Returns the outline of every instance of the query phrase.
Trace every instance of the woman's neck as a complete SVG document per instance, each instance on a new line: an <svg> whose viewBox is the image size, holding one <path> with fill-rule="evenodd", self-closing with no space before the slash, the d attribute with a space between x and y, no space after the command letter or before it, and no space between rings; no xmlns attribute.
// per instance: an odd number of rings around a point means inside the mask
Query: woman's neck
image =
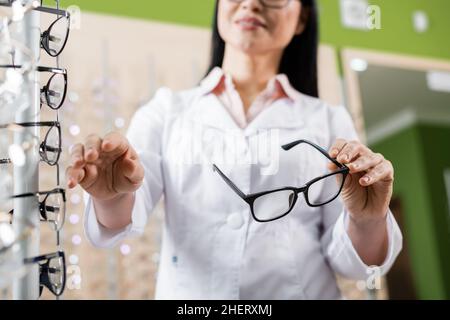
<svg viewBox="0 0 450 320"><path fill-rule="evenodd" d="M282 51L258 55L250 55L245 53L230 46L226 46L222 68L224 72L231 75L236 89L240 95L246 112L258 94L266 88L267 84L278 72L280 61L281 61Z"/></svg>

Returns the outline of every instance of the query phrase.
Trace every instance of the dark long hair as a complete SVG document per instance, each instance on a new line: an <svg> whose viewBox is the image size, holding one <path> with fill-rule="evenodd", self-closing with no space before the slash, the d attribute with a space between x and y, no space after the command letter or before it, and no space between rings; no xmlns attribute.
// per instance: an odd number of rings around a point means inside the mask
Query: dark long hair
<svg viewBox="0 0 450 320"><path fill-rule="evenodd" d="M315 0L301 0L303 8L308 8L309 14L304 31L299 35L295 35L288 46L285 49L280 63L279 72L286 74L292 86L297 90L303 93L318 98L317 67L318 35L318 20L316 2ZM225 43L219 33L217 21L218 19L218 2L221 0L217 0L216 3L213 23L211 59L208 73L215 67L221 67L223 63L225 47Z"/></svg>

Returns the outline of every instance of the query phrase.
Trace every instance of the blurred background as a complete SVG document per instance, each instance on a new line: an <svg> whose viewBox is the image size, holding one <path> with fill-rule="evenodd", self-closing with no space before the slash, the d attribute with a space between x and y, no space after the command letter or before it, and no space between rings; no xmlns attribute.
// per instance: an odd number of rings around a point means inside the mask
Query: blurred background
<svg viewBox="0 0 450 320"><path fill-rule="evenodd" d="M357 283L342 278L338 281L348 299L450 299L450 18L450 0L318 0L320 16L321 41L319 58L321 98L334 105L343 104L349 109L361 137L374 151L382 153L393 162L395 169L395 188L391 208L403 232L404 248L390 273L382 282L382 289L371 295ZM131 117L138 107L149 101L158 87L167 86L176 91L196 86L205 74L209 60L210 30L215 0L139 0L117 1L95 0L62 0L61 5L72 13L72 27L67 45L59 61L68 71L68 96L61 110L64 150L61 161L63 169L67 165L69 147L92 133L104 134L112 129L125 133ZM164 218L164 209L161 203L151 217L144 236L124 241L116 249L95 249L88 243L83 230L83 192L77 188L67 193L66 222L62 234L67 266L67 283L64 299L152 299L159 260L160 226ZM54 251L54 233L44 225L41 229L41 252ZM48 189L54 185L54 169L42 165L40 189ZM48 109L42 109L41 119L52 118ZM51 64L50 58L41 54L41 65ZM49 24L52 18L42 15L42 24ZM54 299L45 289L42 299ZM1 293L4 299L11 294L8 288ZM54 0L45 0L44 5L53 6Z"/></svg>

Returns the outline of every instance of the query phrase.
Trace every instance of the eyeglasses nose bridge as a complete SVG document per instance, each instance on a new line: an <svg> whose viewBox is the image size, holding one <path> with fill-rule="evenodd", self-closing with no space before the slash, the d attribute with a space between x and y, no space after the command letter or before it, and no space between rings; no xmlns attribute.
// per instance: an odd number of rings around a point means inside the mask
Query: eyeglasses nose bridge
<svg viewBox="0 0 450 320"><path fill-rule="evenodd" d="M299 193L303 193L307 190L307 186L306 185L295 189L296 194L298 195Z"/></svg>

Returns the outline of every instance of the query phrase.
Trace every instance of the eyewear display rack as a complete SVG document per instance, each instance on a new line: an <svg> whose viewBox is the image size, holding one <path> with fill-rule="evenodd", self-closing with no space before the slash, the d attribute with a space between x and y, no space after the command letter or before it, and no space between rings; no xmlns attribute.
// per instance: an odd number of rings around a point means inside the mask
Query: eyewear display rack
<svg viewBox="0 0 450 320"><path fill-rule="evenodd" d="M26 228L24 221L30 221L33 225L37 226L36 231L30 236L21 241L19 254L21 259L39 255L40 236L39 227L39 205L34 197L14 199L14 211L16 215L13 220L13 226L17 234L21 234ZM23 79L23 86L25 94L21 95L18 101L19 105L30 105L22 112L16 112L15 119L16 123L25 122L36 122L40 121L40 101L39 72L32 70L29 75ZM14 194L22 194L39 190L39 145L32 150L25 153L26 158L27 167L20 167L14 166ZM38 60L40 55L40 12L32 10L24 15L23 20L16 22L21 25L16 29L20 31L15 36L16 40L20 42L29 49L33 59ZM37 300L39 297L39 267L36 263L29 270L26 275L13 281L13 300ZM39 127L31 127L15 133L15 142L19 144L26 143L26 131L29 130L35 137L40 137L40 131ZM26 0L22 3L30 3L34 0ZM21 58L19 53L18 62Z"/></svg>
<svg viewBox="0 0 450 320"><path fill-rule="evenodd" d="M70 15L67 11L59 9L59 0L55 0L56 8L43 6L43 0L1 0L0 5L11 8L11 15L6 18L2 17L2 36L0 43L2 54L11 54L12 63L0 66L10 72L18 71L13 78L18 90L14 94L14 98L2 107L1 120L8 123L2 123L0 128L10 130L13 136L7 145L9 158L2 160L2 164L11 165L13 170L13 186L12 195L7 198L13 199L13 210L10 211L12 232L16 238L9 244L8 235L3 235L2 245L6 244L14 264L10 271L12 276L2 275L11 281L13 300L38 300L45 286L58 298L63 294L66 281L65 255L61 247L60 236L65 214L65 190L61 189L59 160L62 151L61 144L61 129L59 119L59 108L63 105L67 90L67 70L59 68L59 55L64 48L69 34L70 24ZM57 252L40 255L40 223L45 221L52 224L56 233ZM56 169L56 188L50 191L42 191L39 184L40 178L39 165L41 161ZM40 121L40 112L43 104L55 111L57 121ZM41 49L45 50L50 56L56 58L56 67L40 66ZM41 12L49 13L57 17L46 31L41 30ZM48 72L52 74L46 85L41 88L40 72ZM31 141L41 141L41 127L49 127L43 142L35 144ZM17 153L11 151L21 149L22 161L17 164ZM5 77L6 88L8 88L11 75ZM16 269L24 270L19 273Z"/></svg>

